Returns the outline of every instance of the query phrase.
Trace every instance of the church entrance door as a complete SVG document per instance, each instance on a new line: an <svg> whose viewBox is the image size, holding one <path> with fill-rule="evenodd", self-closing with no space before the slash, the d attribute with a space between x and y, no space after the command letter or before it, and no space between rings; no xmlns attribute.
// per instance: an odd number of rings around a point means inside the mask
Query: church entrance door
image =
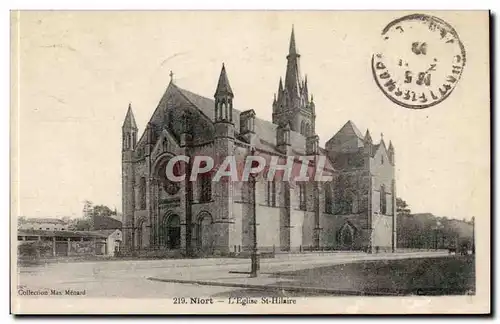
<svg viewBox="0 0 500 324"><path fill-rule="evenodd" d="M180 248L181 242L181 237L180 218L177 214L172 214L165 219L162 225L163 239L161 243L165 244L167 249L176 249Z"/></svg>
<svg viewBox="0 0 500 324"><path fill-rule="evenodd" d="M205 253L211 253L213 248L212 225L213 221L211 215L206 212L202 212L198 218L198 226L197 241L198 249Z"/></svg>

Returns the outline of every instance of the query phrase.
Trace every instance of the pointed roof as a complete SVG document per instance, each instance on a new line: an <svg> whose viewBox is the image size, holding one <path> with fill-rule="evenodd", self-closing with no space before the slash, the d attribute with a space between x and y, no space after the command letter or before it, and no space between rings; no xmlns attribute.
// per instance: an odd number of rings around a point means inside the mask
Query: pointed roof
<svg viewBox="0 0 500 324"><path fill-rule="evenodd" d="M381 133L381 139L379 145L383 145L385 148L386 146L383 136L383 133Z"/></svg>
<svg viewBox="0 0 500 324"><path fill-rule="evenodd" d="M363 135L361 133L354 123L350 120L349 119L346 123L337 133L338 134L342 133L343 134L353 134L357 136L358 138L363 139L364 139Z"/></svg>
<svg viewBox="0 0 500 324"><path fill-rule="evenodd" d="M364 147L364 139L361 133L350 119L334 136L327 141L326 145L328 150L347 153L350 152L357 152L359 148Z"/></svg>
<svg viewBox="0 0 500 324"><path fill-rule="evenodd" d="M131 103L129 103L128 109L126 115L122 128L129 128L137 130L137 127L134 115L132 110Z"/></svg>
<svg viewBox="0 0 500 324"><path fill-rule="evenodd" d="M229 82L225 68L225 67L224 63L223 63L216 91L214 95L214 96L223 95L229 95L233 96L233 93L231 88Z"/></svg>
<svg viewBox="0 0 500 324"><path fill-rule="evenodd" d="M394 149L392 142L393 141L390 141L388 150L393 151Z"/></svg>
<svg viewBox="0 0 500 324"><path fill-rule="evenodd" d="M292 24L292 30L290 39L289 52L290 55L294 55L297 54L296 44L295 39L294 31L294 27Z"/></svg>
<svg viewBox="0 0 500 324"><path fill-rule="evenodd" d="M290 40L290 44L289 53L287 57L287 66L285 78L285 89L290 95L295 96L300 96L301 82L300 78L299 63L299 59L300 55L297 53L296 46L294 30L292 26L292 32Z"/></svg>
<svg viewBox="0 0 500 324"><path fill-rule="evenodd" d="M372 143L372 139L369 131L368 128L365 134L364 141L367 142Z"/></svg>

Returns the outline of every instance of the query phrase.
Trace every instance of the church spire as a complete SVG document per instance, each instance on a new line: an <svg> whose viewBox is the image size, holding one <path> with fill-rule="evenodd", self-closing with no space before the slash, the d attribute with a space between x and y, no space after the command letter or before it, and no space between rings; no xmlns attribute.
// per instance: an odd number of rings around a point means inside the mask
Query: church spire
<svg viewBox="0 0 500 324"><path fill-rule="evenodd" d="M224 62L222 65L222 69L220 74L218 83L216 91L214 97L220 96L228 96L233 97L233 93L231 88L229 82L225 68Z"/></svg>
<svg viewBox="0 0 500 324"><path fill-rule="evenodd" d="M292 24L292 29L290 41L289 50L289 55L298 55L296 47L295 36L294 31L294 27Z"/></svg>
<svg viewBox="0 0 500 324"><path fill-rule="evenodd" d="M300 79L299 62L300 55L297 52L295 38L294 30L292 26L292 31L290 41L289 53L287 57L287 68L285 78L285 89L289 96L290 102L292 102L298 99L300 95L301 83Z"/></svg>
<svg viewBox="0 0 500 324"><path fill-rule="evenodd" d="M280 79L279 87L277 96L277 100L273 105L273 124L282 125L288 124L292 131L299 132L306 137L315 133L315 106L313 102L309 100L308 80L302 78L300 71L300 66L299 62L300 54L298 53L294 29L292 25L289 47L289 51L286 57L287 60L286 71L284 82Z"/></svg>

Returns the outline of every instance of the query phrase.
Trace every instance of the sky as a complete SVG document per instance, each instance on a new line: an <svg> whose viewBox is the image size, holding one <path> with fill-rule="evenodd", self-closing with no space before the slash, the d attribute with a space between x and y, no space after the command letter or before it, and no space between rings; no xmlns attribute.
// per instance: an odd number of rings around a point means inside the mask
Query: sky
<svg viewBox="0 0 500 324"><path fill-rule="evenodd" d="M177 86L208 97L213 96L223 61L235 96L235 108L241 110L254 109L258 117L271 120L273 94L277 91L279 78L284 76L291 28L294 24L298 51L301 55L301 73L308 76L309 92L313 94L316 107L316 130L322 146L349 120L353 121L364 135L368 127L376 144L382 136L386 142L392 141L396 154L396 175L398 196L406 200L413 212L427 212L452 218L489 218L489 183L490 163L488 27L487 12L440 12L436 14L456 29L466 49L467 61L461 79L451 95L439 104L423 110L406 109L388 100L376 85L371 72L371 56L379 44L381 31L389 22L405 14L401 12L160 12L107 12L89 11L83 12L29 11L13 16L13 54L20 62L13 70L18 100L13 109L17 169L14 179L18 181L19 214L30 217L78 217L82 215L83 201L87 200L121 210L121 126L130 102L141 133L169 83L171 70Z"/></svg>

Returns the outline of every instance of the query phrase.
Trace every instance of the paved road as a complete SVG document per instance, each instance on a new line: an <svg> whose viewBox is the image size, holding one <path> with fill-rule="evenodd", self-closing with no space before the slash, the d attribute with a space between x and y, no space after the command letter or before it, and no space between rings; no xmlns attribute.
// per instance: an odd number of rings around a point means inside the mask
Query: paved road
<svg viewBox="0 0 500 324"><path fill-rule="evenodd" d="M214 259L152 260L127 260L105 261L62 263L55 263L37 267L19 268L18 284L33 290L41 289L72 290L85 290L87 297L157 298L187 297L196 296L222 296L237 292L241 295L241 289L228 287L206 286L172 283L166 283L147 280L148 277L193 280L234 278L235 274L231 274L230 271L243 272L249 270L249 259L232 259L212 258ZM334 253L294 255L279 255L274 259L263 259L261 263L261 272L266 273L272 272L304 269L322 266L367 260L412 258L432 256L445 256L447 252L425 252L382 254L373 255L362 253L349 253Z"/></svg>

